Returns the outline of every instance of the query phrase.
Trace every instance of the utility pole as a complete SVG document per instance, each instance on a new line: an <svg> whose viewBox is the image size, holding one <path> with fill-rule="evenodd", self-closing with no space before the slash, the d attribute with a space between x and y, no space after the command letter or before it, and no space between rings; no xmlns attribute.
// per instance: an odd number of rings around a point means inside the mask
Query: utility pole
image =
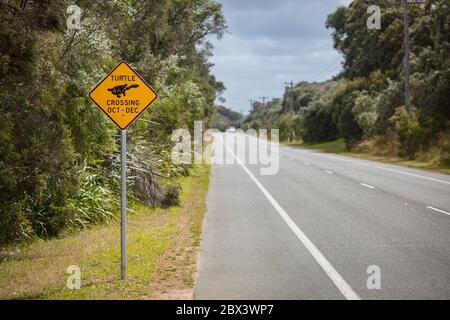
<svg viewBox="0 0 450 320"><path fill-rule="evenodd" d="M266 99L270 98L269 97L263 96L259 98L262 99L263 105L264 108L265 106Z"/></svg>
<svg viewBox="0 0 450 320"><path fill-rule="evenodd" d="M254 104L254 100L251 99L249 100L250 104L250 108L251 106L250 111L251 113L253 110Z"/></svg>
<svg viewBox="0 0 450 320"><path fill-rule="evenodd" d="M292 80L289 82L285 82L285 85L289 85L289 91L290 105L290 109L289 111L292 116L293 110L293 88L294 84Z"/></svg>
<svg viewBox="0 0 450 320"><path fill-rule="evenodd" d="M406 110L409 114L410 110L410 89L409 85L410 75L410 50L409 29L408 6L408 0L403 0L403 11L404 33L404 38L405 56L404 60L405 70L405 81L404 85L405 103Z"/></svg>

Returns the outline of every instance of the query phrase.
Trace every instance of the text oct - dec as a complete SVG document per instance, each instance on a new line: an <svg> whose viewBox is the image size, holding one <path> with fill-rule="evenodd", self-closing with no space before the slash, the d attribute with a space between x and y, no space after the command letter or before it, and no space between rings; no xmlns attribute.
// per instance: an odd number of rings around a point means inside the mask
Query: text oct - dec
<svg viewBox="0 0 450 320"><path fill-rule="evenodd" d="M124 107L122 110L125 110L125 114L126 113L138 114L139 112L138 107ZM121 112L121 108L122 107L108 107L107 110L108 113L119 113Z"/></svg>

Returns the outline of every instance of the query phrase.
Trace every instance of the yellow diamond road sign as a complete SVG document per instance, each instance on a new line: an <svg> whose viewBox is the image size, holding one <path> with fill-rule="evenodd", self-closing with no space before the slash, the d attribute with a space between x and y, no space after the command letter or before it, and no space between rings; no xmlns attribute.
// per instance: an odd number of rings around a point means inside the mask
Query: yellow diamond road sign
<svg viewBox="0 0 450 320"><path fill-rule="evenodd" d="M156 100L157 94L126 62L122 61L88 94L90 98L120 129L124 130L149 106Z"/></svg>

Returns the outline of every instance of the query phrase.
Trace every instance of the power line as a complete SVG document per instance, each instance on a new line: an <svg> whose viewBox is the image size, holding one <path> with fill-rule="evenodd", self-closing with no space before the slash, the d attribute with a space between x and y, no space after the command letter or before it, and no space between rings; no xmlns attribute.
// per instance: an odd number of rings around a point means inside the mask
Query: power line
<svg viewBox="0 0 450 320"><path fill-rule="evenodd" d="M321 77L326 74L333 70L338 64L341 64L341 57L338 57L334 59L331 64L330 64L325 68L321 71L314 73L313 74L312 78L319 82Z"/></svg>

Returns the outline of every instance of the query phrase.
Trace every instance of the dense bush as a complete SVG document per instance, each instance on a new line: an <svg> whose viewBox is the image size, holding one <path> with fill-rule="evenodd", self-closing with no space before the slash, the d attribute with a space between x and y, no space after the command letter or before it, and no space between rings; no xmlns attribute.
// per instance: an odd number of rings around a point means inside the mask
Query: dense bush
<svg viewBox="0 0 450 320"><path fill-rule="evenodd" d="M300 120L301 119L300 125L301 129L300 133L305 143L306 142L319 142L328 141L336 139L338 132L337 128L332 119L332 116L328 108L325 108L320 105L313 105L313 106L302 109Z"/></svg>
<svg viewBox="0 0 450 320"><path fill-rule="evenodd" d="M393 125L398 136L399 145L398 146L400 156L407 157L411 159L415 157L416 153L422 149L426 140L426 136L425 131L420 125L418 119L416 110L411 110L413 112L407 113L404 106L397 108L395 114L390 119Z"/></svg>
<svg viewBox="0 0 450 320"><path fill-rule="evenodd" d="M162 1L90 1L80 4L83 11L81 30L67 30L65 18L68 3L64 0L51 1L0 1L0 111L3 116L0 128L0 202L0 244L36 237L52 237L67 228L83 228L91 224L114 218L117 212L120 167L118 149L119 136L116 127L87 99L87 94L119 60L127 60L160 94L153 110L145 112L128 130L128 170L129 196L152 205L171 205L177 203L177 191L161 187L178 175L186 173L186 167L173 164L170 159L171 142L170 135L174 128L185 127L192 129L194 120L204 120L206 126L210 123L217 91L222 87L210 73L210 65L207 60L212 48L205 38L209 35L221 36L225 26L220 5L210 0Z"/></svg>
<svg viewBox="0 0 450 320"><path fill-rule="evenodd" d="M402 7L393 5L389 0L377 1L383 12L381 30L370 30L366 29L367 7L373 4L370 0L353 1L349 6L339 8L328 16L326 23L327 28L331 29L335 48L341 53L344 59L342 72L331 81L316 83L299 82L292 89L286 88L282 100L276 99L265 105L256 102L252 111L245 121L247 127L266 127L281 126L281 133L295 131L306 142L315 142L343 138L349 148L376 143L375 149L384 155L397 148L399 156L410 158L422 156L440 151L441 163L446 163L449 154L446 147L450 120L450 109L448 105L450 89L450 3L446 0L427 0L422 4L417 4L409 6L411 50L411 75L410 84L411 101L416 110L409 115L398 106L405 105L404 90L404 60ZM293 114L290 113L291 97L294 101ZM287 139L286 134L280 134L281 138Z"/></svg>
<svg viewBox="0 0 450 320"><path fill-rule="evenodd" d="M223 106L217 105L213 118L211 127L219 130L224 131L231 127L237 128L241 126L242 120L242 115Z"/></svg>
<svg viewBox="0 0 450 320"><path fill-rule="evenodd" d="M440 158L439 160L442 165L450 166L450 130L443 132L438 135L437 144L441 150L440 154Z"/></svg>
<svg viewBox="0 0 450 320"><path fill-rule="evenodd" d="M180 199L180 193L181 189L179 185L175 184L170 184L166 186L165 186L163 190L163 196L161 201L161 205L163 208L167 208L167 207L179 205Z"/></svg>

